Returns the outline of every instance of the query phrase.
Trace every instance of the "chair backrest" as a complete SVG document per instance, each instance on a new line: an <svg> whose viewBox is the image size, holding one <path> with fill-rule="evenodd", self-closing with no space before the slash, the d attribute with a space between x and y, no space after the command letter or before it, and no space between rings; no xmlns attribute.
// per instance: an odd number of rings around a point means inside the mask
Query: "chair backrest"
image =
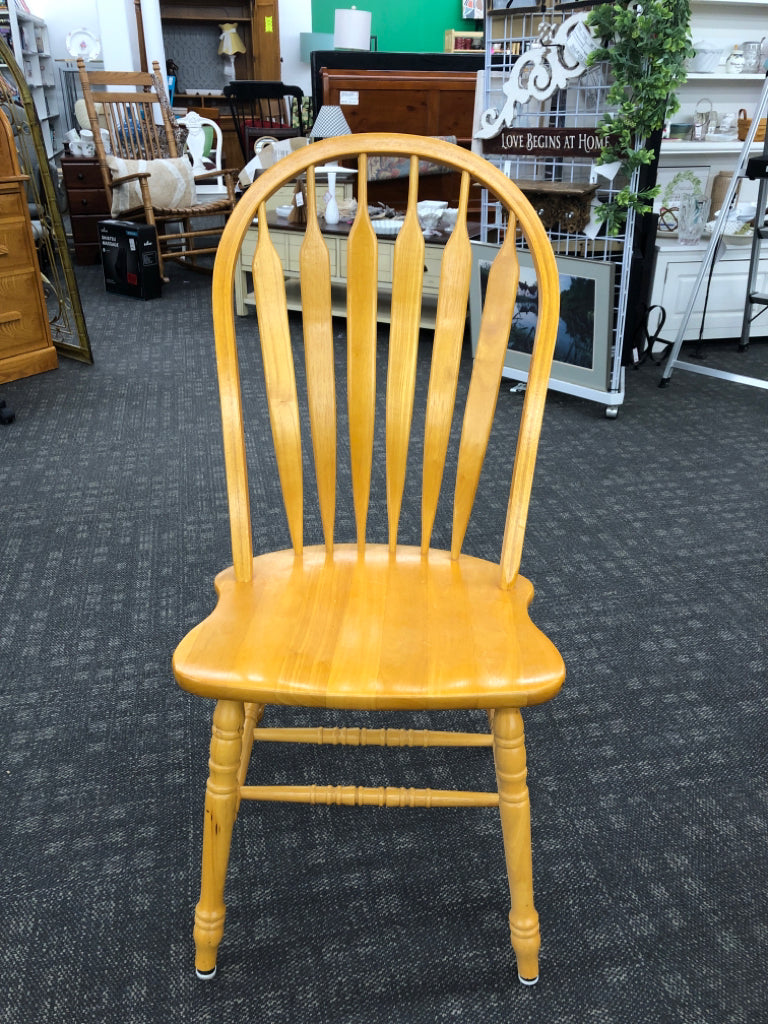
<svg viewBox="0 0 768 1024"><path fill-rule="evenodd" d="M298 87L285 84L279 81L263 81L237 80L223 88L236 126L245 160L251 159L255 140L264 135L281 138L305 135L307 127L304 121L303 102L303 91ZM298 125L293 124L294 108L297 114Z"/></svg>
<svg viewBox="0 0 768 1024"><path fill-rule="evenodd" d="M219 125L213 120L202 117L192 110L177 121L188 130L184 150L191 160L193 173L197 175L212 170L222 170L222 160L223 134ZM207 183L196 183L197 193L227 193L222 177Z"/></svg>
<svg viewBox="0 0 768 1024"><path fill-rule="evenodd" d="M412 420L421 313L425 244L417 213L419 158L444 163L461 174L460 200L455 226L444 248L424 422L421 525L421 552L428 550L440 492L455 403L473 260L466 219L470 189L478 183L500 202L508 228L488 274L479 338L463 413L453 501L451 555L459 558L490 432L514 313L519 276L518 246L523 236L530 250L538 284L538 312L534 350L523 407L501 555L500 586L510 586L518 571L537 447L559 315L559 275L550 242L531 204L502 172L480 156L443 141L423 137L374 133L336 137L298 150L266 170L246 192L227 223L219 245L213 277L213 315L222 410L234 564L238 580L251 579L252 547L243 422L232 297L233 277L246 231L258 214L258 237L253 260L254 291L270 418L283 497L293 548L300 553L303 545L303 495L301 422L283 270L269 228L265 202L276 189L306 172L307 195L315 196L315 168L333 160L357 159L358 207L347 241L347 400L351 476L358 546L364 547L372 473L376 379L378 240L366 203L368 154L410 157L408 207L394 246L385 415L386 491L389 548L396 551ZM300 257L300 275L308 405L319 504L326 548L333 552L337 478L337 415L329 253L313 203L309 203Z"/></svg>
<svg viewBox="0 0 768 1024"><path fill-rule="evenodd" d="M162 82L159 63L153 62L153 73L137 72L88 71L82 58L77 59L82 91L107 194L111 197L111 179L100 129L107 126L112 155L132 160L177 157L174 120Z"/></svg>

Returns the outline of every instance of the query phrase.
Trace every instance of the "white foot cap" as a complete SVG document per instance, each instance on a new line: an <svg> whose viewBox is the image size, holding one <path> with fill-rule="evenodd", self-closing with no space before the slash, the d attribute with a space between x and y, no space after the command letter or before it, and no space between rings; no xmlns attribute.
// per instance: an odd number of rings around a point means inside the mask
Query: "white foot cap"
<svg viewBox="0 0 768 1024"><path fill-rule="evenodd" d="M196 969L196 976L199 980L206 981L212 980L215 977L217 969L215 965L212 970L208 972L202 972Z"/></svg>
<svg viewBox="0 0 768 1024"><path fill-rule="evenodd" d="M521 984L528 986L533 986L537 984L539 979L538 974L534 979L529 979L523 978L518 972L518 978Z"/></svg>

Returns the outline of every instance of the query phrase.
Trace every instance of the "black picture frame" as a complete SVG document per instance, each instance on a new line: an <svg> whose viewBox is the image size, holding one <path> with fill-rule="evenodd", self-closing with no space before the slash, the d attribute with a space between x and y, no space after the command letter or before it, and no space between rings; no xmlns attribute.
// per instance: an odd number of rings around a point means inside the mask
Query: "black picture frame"
<svg viewBox="0 0 768 1024"><path fill-rule="evenodd" d="M561 316L550 380L572 386L608 392L611 349L613 341L613 321L615 265L610 262L560 256L556 257L561 286ZM531 253L519 250L520 279L515 317L504 364L505 376L526 381L530 363L535 323L536 281ZM477 346L487 274L499 247L488 243L472 242L473 255L470 291L470 310L472 350L474 356Z"/></svg>

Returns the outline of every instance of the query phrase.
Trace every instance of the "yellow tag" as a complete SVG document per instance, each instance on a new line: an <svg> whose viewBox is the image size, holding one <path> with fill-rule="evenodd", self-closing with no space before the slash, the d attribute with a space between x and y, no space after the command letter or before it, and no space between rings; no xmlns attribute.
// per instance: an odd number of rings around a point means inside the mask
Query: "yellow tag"
<svg viewBox="0 0 768 1024"><path fill-rule="evenodd" d="M265 33L273 33L273 16L265 16Z"/></svg>

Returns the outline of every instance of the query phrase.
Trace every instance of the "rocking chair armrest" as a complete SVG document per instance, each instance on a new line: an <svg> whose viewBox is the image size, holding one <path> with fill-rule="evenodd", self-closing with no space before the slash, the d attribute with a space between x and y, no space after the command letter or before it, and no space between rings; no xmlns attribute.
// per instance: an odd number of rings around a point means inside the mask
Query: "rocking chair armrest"
<svg viewBox="0 0 768 1024"><path fill-rule="evenodd" d="M204 181L221 177L236 179L239 173L239 172L232 169L214 169L195 174L194 177L195 182L204 182Z"/></svg>
<svg viewBox="0 0 768 1024"><path fill-rule="evenodd" d="M147 180L150 176L151 172L145 171L137 171L128 174L113 178L112 178L110 183L112 187L118 186L136 180Z"/></svg>

